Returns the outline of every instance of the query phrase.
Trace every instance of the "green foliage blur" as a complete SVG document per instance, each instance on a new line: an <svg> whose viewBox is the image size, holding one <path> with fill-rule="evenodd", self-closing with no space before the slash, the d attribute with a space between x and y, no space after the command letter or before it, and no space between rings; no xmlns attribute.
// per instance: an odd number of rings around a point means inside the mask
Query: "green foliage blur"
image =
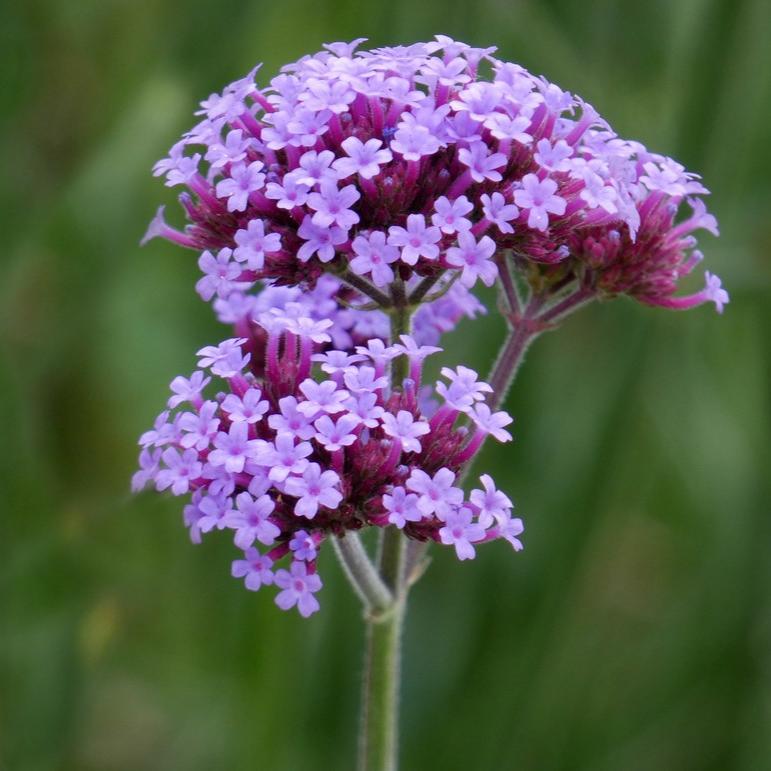
<svg viewBox="0 0 771 771"><path fill-rule="evenodd" d="M768 0L519 0L354 2L350 0L11 0L0 5L0 438L0 770L5 771L306 771L353 767L362 633L360 611L330 553L323 558L322 612L307 621L275 609L270 591L254 595L228 576L233 549L226 536L193 548L182 527L180 501L152 494L129 496L138 436L160 410L173 375L192 370L195 350L227 334L192 290L197 273L194 254L157 240L140 250L137 242L160 202L179 223L173 193L151 177L150 167L190 124L198 101L264 60L263 75L329 41L365 36L375 45L410 42L441 33L486 46L586 97L622 135L638 139L703 174L723 237L702 239L708 267L722 276L733 298L722 318L706 307L682 315L619 301L591 307L536 343L506 405L516 417L516 443L488 450L483 462L515 500L526 525L526 551L516 556L504 545L487 546L473 563L459 564L447 550L433 549L433 566L412 594L405 644L402 757L404 770L743 771L771 768L771 624L769 402L771 243L771 15ZM447 339L446 362L487 368L503 330L494 314Z"/></svg>

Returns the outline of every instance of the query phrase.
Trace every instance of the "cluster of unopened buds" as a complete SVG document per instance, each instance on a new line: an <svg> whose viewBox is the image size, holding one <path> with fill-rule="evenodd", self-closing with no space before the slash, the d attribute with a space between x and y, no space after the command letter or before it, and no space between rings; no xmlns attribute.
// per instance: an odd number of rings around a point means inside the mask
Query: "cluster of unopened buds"
<svg viewBox="0 0 771 771"><path fill-rule="evenodd" d="M231 568L252 590L269 583L279 588L276 603L308 615L318 609L316 559L321 542L369 526L399 529L406 538L452 545L460 559L474 557L476 544L503 538L519 550L522 521L511 516L512 504L486 474L467 497L460 483L487 435L507 442L510 416L497 410L530 339L591 299L626 295L646 304L682 310L712 301L720 312L729 298L716 276L706 272L706 286L693 294L677 295L678 283L702 260L693 233L700 228L717 234L717 224L701 200L707 189L682 166L614 133L589 104L493 54L440 36L430 43L357 52L360 41L337 43L284 68L264 89L255 84L255 71L202 102L199 121L154 168L170 187L183 186L180 200L189 224L181 230L167 224L161 207L145 238L160 236L200 252L198 293L238 337L200 351L199 371L173 381L169 408L142 438L141 468L133 483L192 497L184 516L194 542L213 529L230 530L243 555ZM446 382L422 385L423 360L460 320L486 311L471 291L477 283L499 285L510 335L487 384L465 366L441 369ZM275 566L288 554L288 569Z"/></svg>

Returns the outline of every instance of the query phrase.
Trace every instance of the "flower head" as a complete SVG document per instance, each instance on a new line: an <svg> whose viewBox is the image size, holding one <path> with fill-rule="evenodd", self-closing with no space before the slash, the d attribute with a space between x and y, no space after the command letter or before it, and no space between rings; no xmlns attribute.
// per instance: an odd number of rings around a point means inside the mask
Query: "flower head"
<svg viewBox="0 0 771 771"><path fill-rule="evenodd" d="M172 382L176 393L193 391L193 402L180 402L175 412L163 411L154 430L145 434L134 488L153 483L157 489L191 497L184 515L194 542L213 531L232 531L235 546L244 551L244 558L233 561L232 571L253 590L273 583L280 591L276 602L283 608L297 607L305 616L319 607L314 596L322 585L315 573L317 554L326 539L363 526L398 526L407 537L451 545L462 560L473 556L473 543L512 536L505 496L484 476L485 493L474 491L468 502L457 478L478 452L480 432L508 439L502 427L512 420L504 413L481 410L488 388L471 369L442 370L449 383L434 388L445 399L444 414L424 415L417 401L413 379L406 379L402 387L391 387L378 368L401 356L413 371L440 348L420 345L407 334L394 347L375 340L355 354L328 348L325 336L314 344L314 324L290 304L280 312L261 314L262 348L243 337L202 349L201 358L208 370ZM240 360L242 369L217 376L223 359ZM274 568L287 554L294 560L289 571ZM204 398L204 386L210 379L217 398ZM253 357L241 354L246 345L252 346ZM309 341L309 345L296 345L297 337Z"/></svg>
<svg viewBox="0 0 771 771"><path fill-rule="evenodd" d="M200 296L232 307L262 279L286 285L314 285L324 272L348 270L383 288L398 277L410 284L438 271L461 272L464 287L496 279L493 262L469 247L469 230L486 254L511 249L550 278L552 265L559 263L562 286L569 271L601 294L628 294L648 304L677 308L677 281L692 269L695 229L717 230L700 200L708 191L679 163L617 136L590 105L521 67L494 57L494 49L477 49L439 35L436 40L407 47L357 50L362 41L331 45L288 66L266 85L254 82L256 71L202 102L201 120L153 169L171 185L188 188L181 198L189 224L183 232L167 225L159 211L146 237L158 235L203 252ZM680 208L691 205L695 216L684 220ZM708 292L686 307L712 300ZM492 74L488 80L481 76L483 60Z"/></svg>

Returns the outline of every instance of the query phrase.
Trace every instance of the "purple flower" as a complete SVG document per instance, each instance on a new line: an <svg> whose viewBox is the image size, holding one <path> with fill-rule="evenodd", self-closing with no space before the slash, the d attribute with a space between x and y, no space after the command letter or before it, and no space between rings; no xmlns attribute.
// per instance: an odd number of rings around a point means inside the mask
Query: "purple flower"
<svg viewBox="0 0 771 771"><path fill-rule="evenodd" d="M322 471L320 465L312 462L305 470L301 477L291 476L286 479L284 486L285 494L298 498L293 510L296 515L311 519L316 516L319 506L324 506L330 509L335 509L342 499L342 494L338 488L340 481L338 474L330 469Z"/></svg>
<svg viewBox="0 0 771 771"><path fill-rule="evenodd" d="M133 487L148 483L189 497L183 513L192 541L229 526L245 554L231 568L251 589L274 581L274 562L289 557L291 569L277 571L278 605L309 615L317 609L315 563L323 539L367 526L402 528L404 537L453 545L460 559L473 558L477 543L504 539L519 550L522 522L512 517L512 503L487 474L466 500L458 482L489 435L508 442L511 417L485 404L490 389L470 368L442 369L445 382L421 387L424 359L461 319L485 311L469 290L478 280L491 286L503 265L510 323L550 324L564 307L588 294L627 294L646 304L682 309L712 301L720 312L729 298L718 278L707 272L705 289L683 297L676 286L700 261L694 231L718 231L700 198L707 192L696 176L673 161L617 136L588 104L514 64L495 59L493 49L477 49L441 36L428 43L356 52L359 42L328 44L321 53L301 59L258 88L253 73L202 102L201 119L154 169L171 185L184 185L180 199L188 224L178 231L156 213L146 237L165 237L200 254L199 292L241 337L199 350L200 366L221 379L205 402L208 371L173 380L169 408L141 438L143 448ZM408 304L411 332L393 346L393 313ZM258 540L272 548L264 557L251 545ZM512 283L531 292L515 302Z"/></svg>
<svg viewBox="0 0 771 771"><path fill-rule="evenodd" d="M251 424L258 422L269 409L269 402L263 399L261 389L254 387L249 389L240 397L235 394L228 394L222 403L222 409L228 413L229 420L234 423L239 422L245 422Z"/></svg>
<svg viewBox="0 0 771 771"><path fill-rule="evenodd" d="M356 352L372 359L376 366L385 366L387 363L400 354L399 350L393 346L388 346L380 339L375 338L367 341L367 346L356 346Z"/></svg>
<svg viewBox="0 0 771 771"><path fill-rule="evenodd" d="M235 491L235 480L234 475L226 470L224 466L215 466L210 463L206 463L203 468L202 477L206 482L205 489L209 496L227 497L231 496Z"/></svg>
<svg viewBox="0 0 771 771"><path fill-rule="evenodd" d="M330 335L326 331L333 325L333 321L329 319L314 320L306 317L288 318L287 329L302 339L306 339L318 344L326 343L331 341Z"/></svg>
<svg viewBox="0 0 771 771"><path fill-rule="evenodd" d="M273 583L273 575L272 571L273 561L268 557L259 553L256 548L249 548L244 551L244 559L234 560L231 567L231 575L236 578L244 578L245 587L252 591L257 591L264 585L269 585Z"/></svg>
<svg viewBox="0 0 771 771"><path fill-rule="evenodd" d="M346 231L359 222L359 215L350 208L360 198L360 194L352 184L338 190L337 183L331 180L323 180L320 184L320 192L310 193L308 197L308 206L316 212L312 216L312 222L316 227L325 228L335 225Z"/></svg>
<svg viewBox="0 0 771 771"><path fill-rule="evenodd" d="M138 492L144 489L148 482L154 479L159 468L162 449L158 448L151 451L145 447L140 453L139 458L139 463L140 469L132 476L131 487L132 492Z"/></svg>
<svg viewBox="0 0 771 771"><path fill-rule="evenodd" d="M363 142L356 137L350 136L341 143L341 147L349 157L337 159L332 165L338 173L340 179L344 179L354 174L358 174L365 179L371 179L379 173L381 166L390 162L393 157L391 151L386 148L381 150L383 142L374 138Z"/></svg>
<svg viewBox="0 0 771 771"><path fill-rule="evenodd" d="M227 209L231 212L237 212L244 211L247 207L247 201L251 192L259 190L264 186L265 174L261 172L265 165L260 161L254 161L248 165L239 164L230 168L230 177L226 177L216 185L216 195L221 198L227 198Z"/></svg>
<svg viewBox="0 0 771 771"><path fill-rule="evenodd" d="M544 231L548 228L548 213L559 215L565 214L567 200L555 194L558 184L553 180L548 178L541 180L534 174L526 174L522 180L522 188L514 191L514 201L516 205L528 211L528 227Z"/></svg>
<svg viewBox="0 0 771 771"><path fill-rule="evenodd" d="M454 370L446 367L441 368L441 375L447 378L450 382L449 386L437 381L436 388L437 393L442 396L447 404L454 409L461 411L468 411L475 402L483 400L486 393L491 393L493 389L489 384L478 380L478 374L473 370L461 365Z"/></svg>
<svg viewBox="0 0 771 771"><path fill-rule="evenodd" d="M308 90L301 95L301 100L305 107L314 112L329 110L335 113L342 113L348 109L348 105L354 100L356 93L346 81L330 81L311 78L307 84Z"/></svg>
<svg viewBox="0 0 771 771"><path fill-rule="evenodd" d="M281 183L271 182L267 184L265 192L266 198L276 201L276 207L283 209L292 210L297 207L301 207L306 203L310 190L309 186L298 182L290 175L286 175Z"/></svg>
<svg viewBox="0 0 771 771"><path fill-rule="evenodd" d="M169 398L168 403L168 407L173 409L184 402L188 402L195 406L202 398L202 392L206 385L210 382L211 378L205 376L203 372L199 371L195 371L189 379L179 376L175 377L169 386L175 395Z"/></svg>
<svg viewBox="0 0 771 771"><path fill-rule="evenodd" d="M202 368L210 368L213 373L222 377L230 377L241 372L250 359L250 354L242 354L241 345L247 341L243 338L235 338L224 341L216 346L208 346L201 349L196 353L200 358L197 365Z"/></svg>
<svg viewBox="0 0 771 771"><path fill-rule="evenodd" d="M487 404L483 403L478 403L471 409L469 413L477 427L481 431L492 436L499 441L506 442L512 439L511 434L503 428L514 421L508 413L501 411L493 413Z"/></svg>
<svg viewBox="0 0 771 771"><path fill-rule="evenodd" d="M337 350L331 350L326 352L312 355L312 360L316 362L321 362L321 370L331 375L342 374L359 362L363 361L365 357L360 354L350 354L346 352Z"/></svg>
<svg viewBox="0 0 771 771"><path fill-rule="evenodd" d="M488 287L493 285L498 274L497 265L490 259L496 250L495 242L487 236L483 236L478 243L470 232L461 232L458 236L458 246L449 248L446 255L446 262L453 267L462 268L461 283L470 288L479 279Z"/></svg>
<svg viewBox="0 0 771 771"><path fill-rule="evenodd" d="M353 394L364 392L373 392L380 391L388 385L388 378L377 375L376 371L373 367L365 366L351 368L344 374L344 383L349 392Z"/></svg>
<svg viewBox="0 0 771 771"><path fill-rule="evenodd" d="M227 527L228 521L228 516L231 510L232 501L229 497L223 494L212 494L210 489L208 496L207 494L198 501L199 516L194 524L201 533L207 533L214 529L222 530Z"/></svg>
<svg viewBox="0 0 771 771"><path fill-rule="evenodd" d="M415 265L420 257L431 260L436 259L439 253L439 248L436 244L440 241L441 235L439 228L432 226L426 226L424 216L417 214L410 214L407 219L407 227L393 226L389 227L389 234L388 243L394 246L401 247L401 261L408 265Z"/></svg>
<svg viewBox="0 0 771 771"><path fill-rule="evenodd" d="M489 115L484 122L485 127L489 129L493 137L499 140L511 140L516 141L523 145L529 145L532 140L532 136L525 130L529 128L532 119L526 115L520 115L512 117L504 113L497 112Z"/></svg>
<svg viewBox="0 0 771 771"><path fill-rule="evenodd" d="M382 498L383 507L388 513L388 520L390 524L396 525L400 529L404 527L407 522L419 522L423 517L417 505L419 496L413 493L408 493L402 486L395 486L390 494L384 494Z"/></svg>
<svg viewBox="0 0 771 771"><path fill-rule="evenodd" d="M538 141L534 155L534 160L544 168L550 171L564 172L569 170L571 165L569 160L573 154L573 150L564 139L559 139L553 144L545 138Z"/></svg>
<svg viewBox="0 0 771 771"><path fill-rule="evenodd" d="M446 86L456 86L465 84L470 80L470 76L467 74L468 62L460 56L450 60L446 59L431 58L422 69L422 74L419 81L431 86L438 84Z"/></svg>
<svg viewBox="0 0 771 771"><path fill-rule="evenodd" d="M244 549L251 547L255 540L267 546L272 545L282 532L268 517L275 510L275 504L270 496L264 495L254 499L248 492L242 492L236 498L237 510L231 510L227 517L227 526L236 530L234 541L239 548Z"/></svg>
<svg viewBox="0 0 771 771"><path fill-rule="evenodd" d="M616 191L612 186L606 185L604 179L589 169L586 169L583 174L583 178L585 187L580 193L580 198L586 202L592 208L601 208L611 214L617 213L618 209L617 203L618 197Z"/></svg>
<svg viewBox="0 0 771 771"><path fill-rule="evenodd" d="M419 363L426 359L430 355L440 352L442 349L438 347L429 345L419 345L413 336L404 334L400 336L401 343L396 343L392 348L400 354L407 355L412 364Z"/></svg>
<svg viewBox="0 0 771 771"><path fill-rule="evenodd" d="M213 169L219 168L229 164L234 164L245 159L249 143L244 137L242 129L228 131L224 142L217 142L211 145L205 156L205 158Z"/></svg>
<svg viewBox="0 0 771 771"><path fill-rule="evenodd" d="M324 263L331 261L335 256L335 246L345 243L347 239L346 232L337 226L329 227L321 227L313 223L311 216L306 216L298 230L298 235L305 241L297 252L298 259L304 262L310 260L313 255L317 254L320 261Z"/></svg>
<svg viewBox="0 0 771 771"><path fill-rule="evenodd" d="M729 303L729 296L727 291L723 289L721 279L717 276L706 270L705 277L706 285L703 294L705 299L714 303L718 313L722 313L725 304Z"/></svg>
<svg viewBox="0 0 771 771"><path fill-rule="evenodd" d="M304 530L297 530L289 543L289 547L293 554L295 560L301 560L307 562L311 562L317 558L317 550L315 540Z"/></svg>
<svg viewBox="0 0 771 771"><path fill-rule="evenodd" d="M244 422L233 422L230 427L228 432L219 432L214 439L214 449L209 453L208 462L215 466L223 466L228 473L237 473L243 471L247 460L255 460L265 443L262 439L248 439L248 424Z"/></svg>
<svg viewBox="0 0 771 771"><path fill-rule="evenodd" d="M678 281L690 271L698 254L692 232L701 227L715 232L715 222L697 198L709 192L679 164L618 136L587 103L515 64L497 59L491 49L477 49L440 37L427 43L362 52L335 43L290 65L263 87L252 82L256 70L206 101L202 119L153 170L187 189L180 198L190 226L178 231L156 214L146 237L159 236L199 251L235 249L235 258L208 265L198 287L225 323L239 324L250 312L247 292L259 291L257 279L273 282L269 294L280 287L315 286L324 262L366 278L378 287L387 287L397 275L412 289L417 278L433 278L432 270L445 267L448 249L462 249L444 237L466 232L493 238L497 250L513 248L510 236L517 228L515 271L528 271L531 265L562 263L565 279L581 280L604 295L627 294L647 304L679 309L700 303L675 294ZM361 312L362 298L329 275L324 283L337 283L337 294L328 295L334 315L313 314L335 321L329 333L337 348L349 348L382 331L387 320L381 312ZM455 325L461 316L443 312L428 333L435 335ZM485 282L494 280L493 268L483 260ZM693 217L682 219L680 204L694 208ZM401 251L401 264L394 268L393 247ZM365 241L372 230L390 234ZM475 273L468 269L463 281L473 282ZM518 221L527 222L527 232L519 232ZM233 260L247 268L239 276Z"/></svg>
<svg viewBox="0 0 771 771"><path fill-rule="evenodd" d="M198 168L202 157L199 152L187 157L183 155L186 142L178 142L172 147L168 157L157 162L153 168L154 176L166 175L166 186L171 187L181 184L188 184L193 177L198 173Z"/></svg>
<svg viewBox="0 0 771 771"><path fill-rule="evenodd" d="M319 603L313 595L323 587L320 577L316 573L312 573L303 561L294 561L289 571L282 569L275 572L274 579L274 584L282 590L275 599L276 604L283 610L288 610L296 605L302 617L307 618L319 609Z"/></svg>
<svg viewBox="0 0 771 771"><path fill-rule="evenodd" d="M310 151L303 153L299 163L299 168L289 173L290 179L296 183L313 188L323 181L328 180L336 181L337 175L331 167L335 154L328 150L320 152ZM284 182L288 181L286 176Z"/></svg>
<svg viewBox="0 0 771 771"><path fill-rule="evenodd" d="M490 196L484 194L480 197L483 207L483 212L486 219L497 227L501 233L509 234L514 232L514 228L508 223L515 220L519 215L519 211L516 205L506 203L506 200L501 193L495 192Z"/></svg>
<svg viewBox="0 0 771 771"><path fill-rule="evenodd" d="M159 470L155 476L157 490L162 491L170 487L174 495L184 495L190 488L190 482L200 477L203 468L198 459L198 451L191 449L185 450L181 455L176 449L169 447L163 451L161 458L166 467Z"/></svg>
<svg viewBox="0 0 771 771"><path fill-rule="evenodd" d="M337 384L332 381L325 381L321 383L317 383L311 379L307 379L300 384L299 389L308 401L302 402L298 406L299 411L307 417L312 418L322 412L334 414L344 410L344 402L349 396L349 392L343 389L338 389Z"/></svg>
<svg viewBox="0 0 771 771"><path fill-rule="evenodd" d="M510 517L510 512L513 506L511 500L502 492L496 489L493 479L490 475L485 474L480 477L484 490L475 489L471 493L469 499L471 504L477 507L479 523L485 528L490 527L495 520L500 524L507 522Z"/></svg>
<svg viewBox="0 0 771 771"><path fill-rule="evenodd" d="M333 421L329 415L323 415L314 422L316 430L315 439L330 452L334 452L352 444L356 441L356 434L352 433L359 423L358 418L350 414L344 414Z"/></svg>
<svg viewBox="0 0 771 771"><path fill-rule="evenodd" d="M390 264L398 260L400 255L399 250L396 246L387 243L385 233L378 231L374 231L366 235L359 235L353 240L352 245L355 256L350 262L351 269L360 276L370 273L374 284L379 287L389 284L394 279L394 273Z"/></svg>
<svg viewBox="0 0 771 771"><path fill-rule="evenodd" d="M398 153L407 161L419 161L423 156L432 155L441 147L441 141L425 126L413 124L411 125L403 125L397 130L391 143L392 150Z"/></svg>
<svg viewBox="0 0 771 771"><path fill-rule="evenodd" d="M207 449L211 442L212 437L217 433L220 421L215 415L218 408L217 402L207 401L201 405L198 413L184 413L180 416L179 423L181 434L179 442L182 447L188 449L193 448L200 451Z"/></svg>
<svg viewBox="0 0 771 771"><path fill-rule="evenodd" d="M511 544L515 551L522 551L523 545L517 537L525 530L521 519L508 517L498 525L499 536L505 539Z"/></svg>
<svg viewBox="0 0 771 771"><path fill-rule="evenodd" d="M312 147L317 144L320 137L328 131L329 127L327 123L328 117L326 113L322 112L317 113L311 110L300 110L295 111L293 118L287 124L287 129L290 135L289 144L301 147Z"/></svg>
<svg viewBox="0 0 771 771"><path fill-rule="evenodd" d="M484 539L486 530L480 524L472 522L472 512L467 506L447 513L444 526L438 531L442 544L453 545L460 560L473 559L476 553L472 543Z"/></svg>
<svg viewBox="0 0 771 771"><path fill-rule="evenodd" d="M659 191L672 196L684 196L688 190L688 183L684 167L668 158L661 166L653 162L646 162L643 167L646 173L640 176L640 180L650 191Z"/></svg>
<svg viewBox="0 0 771 771"><path fill-rule="evenodd" d="M314 436L315 431L309 419L298 408L298 400L293 396L285 396L278 401L280 412L271 414L268 418L268 423L271 428L278 433L288 433L298 439L307 440Z"/></svg>
<svg viewBox="0 0 771 771"><path fill-rule="evenodd" d="M235 233L234 240L238 246L233 253L234 258L240 262L245 262L249 269L257 271L263 269L266 253L275 253L281 251L281 236L277 233L266 233L264 221L260 219L253 219L248 224L246 229L239 230Z"/></svg>
<svg viewBox="0 0 771 771"><path fill-rule="evenodd" d="M178 432L176 423L169 423L168 420L170 414L169 411L164 411L157 416L152 430L143 433L140 437L139 444L144 447L151 445L158 447L168 444L177 438Z"/></svg>
<svg viewBox="0 0 771 771"><path fill-rule="evenodd" d="M399 410L396 416L388 412L383 415L382 422L384 432L400 442L403 452L420 452L422 447L418 437L428 434L431 429L426 421L417 421L411 413L405 410Z"/></svg>
<svg viewBox="0 0 771 771"><path fill-rule="evenodd" d="M290 474L302 474L310 462L306 458L313 452L310 443L306 442L295 443L294 437L288 433L279 433L273 444L269 443L265 444L257 462L261 465L269 468L268 476L272 481L280 483L285 481Z"/></svg>
<svg viewBox="0 0 771 771"><path fill-rule="evenodd" d="M456 507L463 503L463 490L453 486L455 474L447 468L440 468L433 477L420 469L413 469L406 483L408 489L418 494L419 498L417 505L422 514L426 516L433 514L442 520Z"/></svg>
<svg viewBox="0 0 771 771"><path fill-rule="evenodd" d="M379 425L384 414L384 409L377 404L377 394L369 392L363 392L352 395L345 403L345 407L351 415L355 416L360 424L368 428L374 428Z"/></svg>
<svg viewBox="0 0 771 771"><path fill-rule="evenodd" d="M242 271L241 266L231 260L233 252L230 248L224 248L218 251L216 258L208 251L204 251L199 258L198 264L204 275L196 284L196 290L203 300L209 301L214 295L225 296L236 289L248 288L250 284L238 283L238 279Z"/></svg>
<svg viewBox="0 0 771 771"><path fill-rule="evenodd" d="M481 184L487 180L497 182L502 180L502 175L498 170L507 164L506 156L501 153L490 153L486 145L482 142L475 142L468 148L461 148L458 155L460 162L468 167L473 181Z"/></svg>
<svg viewBox="0 0 771 771"><path fill-rule="evenodd" d="M440 196L434 203L434 213L431 218L433 224L441 229L442 233L451 234L471 229L472 222L464 216L473 211L473 205L466 196L460 196L451 202L446 196Z"/></svg>
<svg viewBox="0 0 771 771"><path fill-rule="evenodd" d="M473 119L481 122L495 112L500 103L502 94L500 88L494 84L481 82L477 82L469 85L459 93L459 98L451 102L451 108L460 111L467 111Z"/></svg>

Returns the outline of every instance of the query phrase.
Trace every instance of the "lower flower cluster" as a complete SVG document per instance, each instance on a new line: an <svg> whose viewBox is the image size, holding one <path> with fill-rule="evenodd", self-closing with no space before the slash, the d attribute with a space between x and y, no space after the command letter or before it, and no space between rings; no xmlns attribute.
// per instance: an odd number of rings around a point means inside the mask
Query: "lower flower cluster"
<svg viewBox="0 0 771 771"><path fill-rule="evenodd" d="M306 617L320 608L315 595L323 586L315 565L323 540L368 526L399 528L409 538L452 546L461 560L475 557L475 545L502 537L519 551L522 521L512 517L512 503L487 474L481 477L481 486L467 497L457 481L488 435L504 442L512 439L506 428L513 420L506 412L493 412L484 400L492 389L469 368L442 369L443 380L432 388L421 385L424 358L440 350L405 335L393 346L375 338L349 351L330 347L330 322L303 315L299 303L261 313L257 321L264 334L262 350L255 350L253 339L235 338L199 351L199 368L188 378L173 379L168 407L141 438L140 470L134 475L133 488L139 491L149 484L178 496L191 496L183 516L194 543L213 530L229 530L243 555L232 562L232 574L252 590L271 584L279 588L275 604L284 609L295 607ZM390 387L392 371L405 372L400 386ZM288 567L276 567L287 556Z"/></svg>

